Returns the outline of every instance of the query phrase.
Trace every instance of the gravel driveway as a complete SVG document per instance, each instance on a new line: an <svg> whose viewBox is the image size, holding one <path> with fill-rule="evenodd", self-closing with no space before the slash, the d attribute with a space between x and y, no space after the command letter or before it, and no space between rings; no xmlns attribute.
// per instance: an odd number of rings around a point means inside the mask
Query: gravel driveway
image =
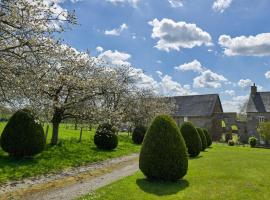
<svg viewBox="0 0 270 200"><path fill-rule="evenodd" d="M13 199L36 200L56 200L63 199L68 200L75 199L92 191L122 178L134 174L138 169L138 154L132 154L132 155L116 158L80 167L67 170L62 172L58 174L51 174L33 178L29 178L19 181L13 181L6 184L0 186L0 199Z"/></svg>

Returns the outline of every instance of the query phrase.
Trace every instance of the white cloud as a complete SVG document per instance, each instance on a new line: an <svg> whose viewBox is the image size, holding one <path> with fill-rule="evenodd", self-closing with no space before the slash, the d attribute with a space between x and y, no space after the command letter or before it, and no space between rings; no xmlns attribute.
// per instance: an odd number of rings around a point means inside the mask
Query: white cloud
<svg viewBox="0 0 270 200"><path fill-rule="evenodd" d="M238 82L238 86L242 88L246 88L245 89L250 87L253 83L253 81L249 79L240 79Z"/></svg>
<svg viewBox="0 0 270 200"><path fill-rule="evenodd" d="M245 56L270 56L270 33L262 33L255 36L243 36L232 38L228 35L221 35L219 38L219 43L224 49L224 54L228 56L236 56L240 55Z"/></svg>
<svg viewBox="0 0 270 200"><path fill-rule="evenodd" d="M252 80L248 79L240 79L237 84L238 84L238 86L244 89L249 89L254 83ZM263 87L259 85L257 85L257 89L258 91L262 91L263 89Z"/></svg>
<svg viewBox="0 0 270 200"><path fill-rule="evenodd" d="M99 55L98 58L103 60L110 64L117 65L130 65L130 62L128 61L131 57L131 55L126 53L120 52L116 50L114 51L108 50L104 52Z"/></svg>
<svg viewBox="0 0 270 200"><path fill-rule="evenodd" d="M158 87L158 82L151 77L153 76L150 76L146 75L142 69L134 68L132 69L131 75L137 83L138 87L152 90L156 93L158 93L158 91L156 91Z"/></svg>
<svg viewBox="0 0 270 200"><path fill-rule="evenodd" d="M201 74L193 79L193 87L196 88L220 88L222 85L222 83L228 84L229 82L224 76L216 73L212 71L206 67L202 66L202 64L196 59L191 62L182 64L177 67L175 67L176 70L187 71L193 71L198 73Z"/></svg>
<svg viewBox="0 0 270 200"><path fill-rule="evenodd" d="M128 4L136 8L140 0L106 0L106 1L114 4L115 5L119 5Z"/></svg>
<svg viewBox="0 0 270 200"><path fill-rule="evenodd" d="M220 75L211 71L212 70L207 69L201 73L202 74L198 76L193 79L193 87L196 88L219 88L221 87L223 82L227 82L227 79L222 75Z"/></svg>
<svg viewBox="0 0 270 200"><path fill-rule="evenodd" d="M183 86L179 83L173 80L171 76L167 75L163 75L165 76L161 77L161 81L158 84L159 88L158 89L160 94L164 95L165 96L170 96L185 95L192 94L190 90L190 88L186 87L181 87Z"/></svg>
<svg viewBox="0 0 270 200"><path fill-rule="evenodd" d="M224 101L223 100L222 105L225 113L226 112L239 112L241 108L242 108L246 101L248 101L249 95L244 95L246 96L235 96L231 98L233 99Z"/></svg>
<svg viewBox="0 0 270 200"><path fill-rule="evenodd" d="M195 59L196 60L191 61L193 62L185 63L184 64L177 66L179 67L174 67L176 70L181 71L179 70L184 71L190 71L199 72L203 72L204 70L204 68L199 61Z"/></svg>
<svg viewBox="0 0 270 200"><path fill-rule="evenodd" d="M104 49L100 46L97 46L96 49L96 51L100 53L103 52Z"/></svg>
<svg viewBox="0 0 270 200"><path fill-rule="evenodd" d="M213 44L211 42L212 40L210 34L204 31L195 24L191 24L184 22L176 22L170 19L164 18L160 21L157 19L155 19L149 22L150 25L153 26L152 33L152 38L156 39L157 37L158 41L155 47L159 49L160 50L164 50L168 52L171 50L175 50L179 51L182 48L192 48L196 46L200 46L205 45L209 46Z"/></svg>
<svg viewBox="0 0 270 200"><path fill-rule="evenodd" d="M119 36L124 30L128 29L128 26L124 23L118 28L117 28L110 30L105 30L104 34L107 35L115 36Z"/></svg>
<svg viewBox="0 0 270 200"><path fill-rule="evenodd" d="M183 5L183 0L168 0L168 1L170 4L172 8L176 8L184 6Z"/></svg>
<svg viewBox="0 0 270 200"><path fill-rule="evenodd" d="M164 74L160 71L156 71L156 73L160 76L162 76Z"/></svg>
<svg viewBox="0 0 270 200"><path fill-rule="evenodd" d="M164 74L160 71L156 71L156 72L161 80L159 81L155 80L152 76L145 74L143 70L138 68L133 68L131 74L137 83L139 87L143 88L150 89L156 93L157 94L167 96L180 95L195 94L190 91L190 85L186 85L182 86L179 82L173 80L171 76ZM129 61L131 57L131 55L123 52L107 50L99 55L98 58L102 59L110 64L117 65L131 65Z"/></svg>
<svg viewBox="0 0 270 200"><path fill-rule="evenodd" d="M268 71L265 73L265 77L268 79L270 79L270 71Z"/></svg>
<svg viewBox="0 0 270 200"><path fill-rule="evenodd" d="M233 90L226 90L223 92L227 95L231 96L235 96L235 91Z"/></svg>
<svg viewBox="0 0 270 200"><path fill-rule="evenodd" d="M216 12L221 12L221 13L225 11L226 8L227 10L228 6L229 8L232 2L232 0L215 0L212 6L212 9Z"/></svg>

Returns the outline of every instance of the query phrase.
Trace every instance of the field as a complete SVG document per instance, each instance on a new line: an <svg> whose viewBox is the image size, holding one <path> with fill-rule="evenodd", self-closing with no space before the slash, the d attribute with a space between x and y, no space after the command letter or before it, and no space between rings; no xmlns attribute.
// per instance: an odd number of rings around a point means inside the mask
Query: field
<svg viewBox="0 0 270 200"><path fill-rule="evenodd" d="M230 147L226 145L216 144L213 147L202 153L200 157L190 160L188 173L183 180L173 183L150 182L146 180L141 172L139 172L132 176L119 181L103 188L82 198L86 200L172 200L207 200L211 199L215 200L219 199L242 200L242 199L267 200L270 198L270 192L269 188L270 182L270 150L266 149L255 149L247 147Z"/></svg>
<svg viewBox="0 0 270 200"><path fill-rule="evenodd" d="M80 132L79 130L70 129L66 129L65 125L61 125L59 132L59 137L60 141L59 145L53 147L47 144L45 151L38 155L32 159L16 160L9 157L4 151L0 149L0 184L9 180L21 179L27 177L39 175L53 172L57 172L63 169L79 166L87 164L94 162L129 154L135 152L139 151L140 146L133 144L129 136L124 133L119 136L119 144L116 150L110 151L102 151L97 149L93 143L93 139L94 131L83 131L82 141L78 143ZM0 130L1 134L4 127L5 123L0 123ZM50 134L47 139L47 143L49 144Z"/></svg>

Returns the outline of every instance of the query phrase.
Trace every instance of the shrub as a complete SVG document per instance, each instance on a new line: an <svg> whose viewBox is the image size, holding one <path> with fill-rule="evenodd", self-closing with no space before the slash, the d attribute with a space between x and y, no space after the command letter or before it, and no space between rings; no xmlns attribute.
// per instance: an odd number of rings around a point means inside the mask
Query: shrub
<svg viewBox="0 0 270 200"><path fill-rule="evenodd" d="M160 115L155 118L146 133L141 150L139 160L139 167L144 174L148 179L160 180L171 181L175 181L183 177L187 173L188 165L188 160L187 149L183 138L178 127L175 122L170 116L164 115Z"/></svg>
<svg viewBox="0 0 270 200"><path fill-rule="evenodd" d="M147 130L145 126L140 125L140 126L135 127L134 131L133 129L132 139L135 144L142 144L145 134Z"/></svg>
<svg viewBox="0 0 270 200"><path fill-rule="evenodd" d="M195 156L199 155L200 152L202 148L202 144L201 139L199 135L199 134L196 129L191 122L185 122L181 125L180 130L180 131L185 141L188 152L191 157L195 157Z"/></svg>
<svg viewBox="0 0 270 200"><path fill-rule="evenodd" d="M229 140L232 140L232 133L231 132L227 132L225 135L225 141L227 144Z"/></svg>
<svg viewBox="0 0 270 200"><path fill-rule="evenodd" d="M229 140L228 143L229 146L234 146L235 144L236 143L232 140Z"/></svg>
<svg viewBox="0 0 270 200"><path fill-rule="evenodd" d="M94 136L94 142L96 146L100 149L107 150L111 150L116 148L118 144L118 138L116 134L115 135L115 130L111 124L105 123L100 125L99 125Z"/></svg>
<svg viewBox="0 0 270 200"><path fill-rule="evenodd" d="M45 144L45 139L44 132L42 127L28 110L24 109L16 112L10 119L4 129L1 136L1 146L4 151L8 152L10 156L18 158L29 157L33 156L43 151Z"/></svg>
<svg viewBox="0 0 270 200"><path fill-rule="evenodd" d="M202 146L201 151L204 151L207 147L207 140L203 131L201 128L196 128L198 133L199 133L200 139L201 137Z"/></svg>
<svg viewBox="0 0 270 200"><path fill-rule="evenodd" d="M257 143L257 138L255 137L250 137L249 139L249 143L251 147L255 147Z"/></svg>
<svg viewBox="0 0 270 200"><path fill-rule="evenodd" d="M212 139L207 129L203 129L203 131L205 135L207 142L207 147L210 147L212 144Z"/></svg>

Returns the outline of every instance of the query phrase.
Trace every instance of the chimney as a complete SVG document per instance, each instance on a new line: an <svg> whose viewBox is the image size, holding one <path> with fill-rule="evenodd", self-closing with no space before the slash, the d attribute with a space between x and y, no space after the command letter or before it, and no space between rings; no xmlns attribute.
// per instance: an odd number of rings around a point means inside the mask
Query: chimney
<svg viewBox="0 0 270 200"><path fill-rule="evenodd" d="M254 97L256 95L257 91L257 86L255 84L255 82L253 86L251 86L251 95Z"/></svg>

